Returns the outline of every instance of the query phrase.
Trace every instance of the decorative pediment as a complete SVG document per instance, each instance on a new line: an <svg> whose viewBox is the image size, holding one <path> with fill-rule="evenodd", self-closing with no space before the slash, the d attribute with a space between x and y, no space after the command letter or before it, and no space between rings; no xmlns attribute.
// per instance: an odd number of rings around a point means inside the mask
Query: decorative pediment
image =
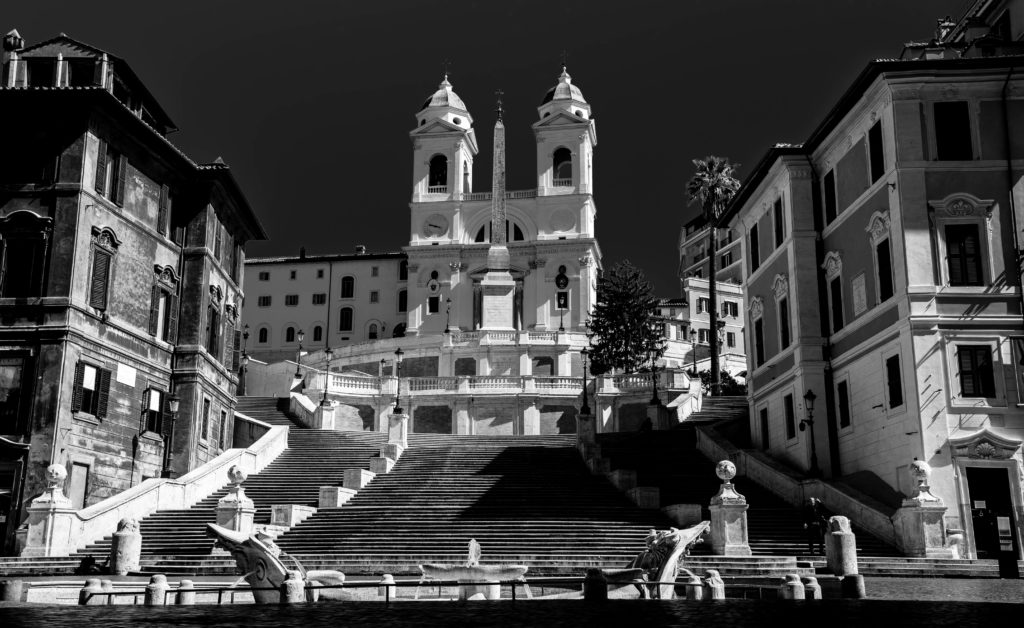
<svg viewBox="0 0 1024 628"><path fill-rule="evenodd" d="M775 276L772 283L774 295L777 300L787 297L789 293L789 284L787 275L779 273Z"/></svg>
<svg viewBox="0 0 1024 628"><path fill-rule="evenodd" d="M538 121L533 126L538 127L554 126L576 124L587 124L587 120L564 111L559 111Z"/></svg>
<svg viewBox="0 0 1024 628"><path fill-rule="evenodd" d="M832 251L826 254L824 261L821 267L825 270L826 278L831 279L842 274L842 261L840 253L836 251Z"/></svg>
<svg viewBox="0 0 1024 628"><path fill-rule="evenodd" d="M1022 441L997 434L986 428L961 437L950 437L949 442L953 457L963 457L981 459L1008 459L1014 456L1015 452L1021 447Z"/></svg>
<svg viewBox="0 0 1024 628"><path fill-rule="evenodd" d="M866 231L872 244L876 244L887 237L889 234L891 224L890 222L889 211L875 211L869 219Z"/></svg>
<svg viewBox="0 0 1024 628"><path fill-rule="evenodd" d="M976 217L991 218L992 208L995 204L995 200L984 200L967 193L955 193L939 201L929 201L929 204L940 216L954 218Z"/></svg>
<svg viewBox="0 0 1024 628"><path fill-rule="evenodd" d="M764 310L764 305L762 297L758 296L754 296L751 300L748 310L750 315L751 320L756 320L762 317Z"/></svg>
<svg viewBox="0 0 1024 628"><path fill-rule="evenodd" d="M425 125L418 127L410 133L414 136L443 133L447 133L456 132L461 134L466 132L466 129L440 118L438 118Z"/></svg>
<svg viewBox="0 0 1024 628"><path fill-rule="evenodd" d="M158 281L173 285L178 283L178 278L173 267L169 265L163 266L158 264L154 266L154 272Z"/></svg>
<svg viewBox="0 0 1024 628"><path fill-rule="evenodd" d="M108 227L101 228L93 226L91 230L92 238L93 243L102 247L109 249L116 249L120 246L121 242L117 237L114 231Z"/></svg>

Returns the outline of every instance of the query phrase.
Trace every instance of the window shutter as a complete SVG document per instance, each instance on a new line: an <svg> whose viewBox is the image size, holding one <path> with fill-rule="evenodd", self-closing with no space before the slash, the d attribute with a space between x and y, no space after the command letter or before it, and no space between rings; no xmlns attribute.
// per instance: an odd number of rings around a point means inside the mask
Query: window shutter
<svg viewBox="0 0 1024 628"><path fill-rule="evenodd" d="M81 410L83 394L84 371L85 365L79 361L76 366L74 381L71 410L73 412L77 412Z"/></svg>
<svg viewBox="0 0 1024 628"><path fill-rule="evenodd" d="M233 329L233 343L232 366L233 372L238 372L241 364L240 360L241 358L241 336L242 332L238 329Z"/></svg>
<svg viewBox="0 0 1024 628"><path fill-rule="evenodd" d="M158 285L154 285L151 292L151 303L149 319L149 335L156 335L159 325L160 309L159 305L162 291Z"/></svg>
<svg viewBox="0 0 1024 628"><path fill-rule="evenodd" d="M117 164L116 195L112 195L112 200L119 205L123 205L124 203L125 188L127 175L127 159L122 155L118 155Z"/></svg>
<svg viewBox="0 0 1024 628"><path fill-rule="evenodd" d="M961 382L961 396L966 397L971 397L976 396L975 377L974 366L971 351L965 348L961 347L957 352L959 367L959 373Z"/></svg>
<svg viewBox="0 0 1024 628"><path fill-rule="evenodd" d="M234 337L232 325L230 317L224 317L223 336L223 341L224 345L221 362L223 363L232 357L233 353L233 343Z"/></svg>
<svg viewBox="0 0 1024 628"><path fill-rule="evenodd" d="M167 296L169 301L168 306L167 341L172 344L177 344L178 324L178 296L174 293Z"/></svg>
<svg viewBox="0 0 1024 628"><path fill-rule="evenodd" d="M963 240L963 262L966 272L965 282L969 285L981 285L980 259L979 254L978 238L976 229L965 229Z"/></svg>
<svg viewBox="0 0 1024 628"><path fill-rule="evenodd" d="M91 282L90 301L90 306L102 310L106 310L111 257L110 253L99 249L94 249L94 256Z"/></svg>
<svg viewBox="0 0 1024 628"><path fill-rule="evenodd" d="M157 227L157 231L162 235L166 235L167 231L167 215L169 195L169 188L166 184L161 186L158 212Z"/></svg>
<svg viewBox="0 0 1024 628"><path fill-rule="evenodd" d="M724 317L728 316L728 304L726 303L722 303L721 308L721 313L722 317Z"/></svg>
<svg viewBox="0 0 1024 628"><path fill-rule="evenodd" d="M97 369L97 384L98 400L96 417L101 419L107 416L108 403L110 383L111 371L104 369Z"/></svg>
<svg viewBox="0 0 1024 628"><path fill-rule="evenodd" d="M140 414L138 432L141 434L147 430L148 426L148 411L150 403L150 398L152 393L152 389L146 389L144 392Z"/></svg>
<svg viewBox="0 0 1024 628"><path fill-rule="evenodd" d="M96 174L94 184L94 190L101 195L105 194L104 186L106 178L106 158L107 148L106 144L103 140L99 140L96 167Z"/></svg>

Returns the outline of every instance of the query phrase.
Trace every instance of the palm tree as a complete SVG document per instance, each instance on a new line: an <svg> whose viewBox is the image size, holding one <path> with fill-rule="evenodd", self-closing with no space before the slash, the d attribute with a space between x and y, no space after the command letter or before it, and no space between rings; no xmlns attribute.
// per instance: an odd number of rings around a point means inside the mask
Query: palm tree
<svg viewBox="0 0 1024 628"><path fill-rule="evenodd" d="M737 192L741 184L733 174L740 164L730 164L727 158L709 156L704 159L692 160L697 170L687 185L688 204L699 203L708 226L709 300L709 338L711 385L711 395L716 396L720 394L721 382L719 362L718 313L716 298L716 253L718 220Z"/></svg>

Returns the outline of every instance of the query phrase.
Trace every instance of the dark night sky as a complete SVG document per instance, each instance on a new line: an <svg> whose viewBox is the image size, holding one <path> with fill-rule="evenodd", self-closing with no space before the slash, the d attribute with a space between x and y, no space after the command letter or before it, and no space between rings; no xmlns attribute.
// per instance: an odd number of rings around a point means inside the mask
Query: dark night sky
<svg viewBox="0 0 1024 628"><path fill-rule="evenodd" d="M407 243L412 150L408 135L419 107L440 80L442 59L451 60L451 82L474 116L481 153L476 160L474 190L489 190L494 89L505 90L509 190L535 187L535 145L530 127L543 94L556 83L562 50L568 50L570 74L592 106L599 132L594 165L598 230L606 267L626 257L645 270L663 296L675 296L678 228L694 214L683 197L692 159L718 153L740 163L743 177L772 142L802 142L871 58L898 56L905 41L930 38L938 17L961 14L966 0L679 0L672 2L499 1L257 2L249 1L91 2L7 2L0 29L18 28L29 44L62 32L125 58L181 128L170 139L199 162L224 156L272 239L248 246L248 255L295 254L303 244L310 253L349 252L358 243L375 250L394 250Z"/></svg>

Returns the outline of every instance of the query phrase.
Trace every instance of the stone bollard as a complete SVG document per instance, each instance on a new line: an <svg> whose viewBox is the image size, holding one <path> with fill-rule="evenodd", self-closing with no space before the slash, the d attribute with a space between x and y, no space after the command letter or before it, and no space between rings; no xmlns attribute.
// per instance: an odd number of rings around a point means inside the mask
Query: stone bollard
<svg viewBox="0 0 1024 628"><path fill-rule="evenodd" d="M101 579L101 588L104 593L112 593L114 589L112 581L108 579ZM113 605L117 603L117 598L112 595L105 596L105 604L109 605Z"/></svg>
<svg viewBox="0 0 1024 628"><path fill-rule="evenodd" d="M176 595L176 605L195 605L196 601L196 592L193 581L188 579L180 580Z"/></svg>
<svg viewBox="0 0 1024 628"><path fill-rule="evenodd" d="M378 591L378 596L389 600L395 598L396 594L395 580L392 574L383 574L379 582Z"/></svg>
<svg viewBox="0 0 1024 628"><path fill-rule="evenodd" d="M856 574L852 574L843 577L840 582L841 598L862 599L867 597L866 594L864 579L862 575Z"/></svg>
<svg viewBox="0 0 1024 628"><path fill-rule="evenodd" d="M4 580L0 582L0 602L21 602L24 590L24 584L22 580Z"/></svg>
<svg viewBox="0 0 1024 628"><path fill-rule="evenodd" d="M597 568L591 568L587 570L583 586L584 600L592 602L601 602L608 600L608 586L607 579L601 569Z"/></svg>
<svg viewBox="0 0 1024 628"><path fill-rule="evenodd" d="M810 576L801 578L805 591L805 599L809 599L818 600L822 599L822 593L820 584L818 582L816 577Z"/></svg>
<svg viewBox="0 0 1024 628"><path fill-rule="evenodd" d="M703 588L703 583L700 577L693 573L688 579L685 585L686 595L686 599L692 601L701 601L703 598L704 589Z"/></svg>
<svg viewBox="0 0 1024 628"><path fill-rule="evenodd" d="M795 600L801 600L805 599L805 591L804 586L797 574L786 574L784 582L780 585L779 594L780 599Z"/></svg>
<svg viewBox="0 0 1024 628"><path fill-rule="evenodd" d="M703 593L704 599L711 600L725 600L725 586L718 570L711 569L706 571L704 582L704 589Z"/></svg>
<svg viewBox="0 0 1024 628"><path fill-rule="evenodd" d="M829 520L825 539L826 559L827 568L835 575L840 577L858 573L858 567L855 535L851 531L849 519L843 516L832 516Z"/></svg>
<svg viewBox="0 0 1024 628"><path fill-rule="evenodd" d="M135 519L126 517L120 520L112 539L109 560L110 573L123 576L131 572L136 572L140 570L141 547L142 539L138 523Z"/></svg>
<svg viewBox="0 0 1024 628"><path fill-rule="evenodd" d="M146 587L145 598L145 606L151 606L166 605L166 596L169 586L165 575L161 574L152 575L149 583Z"/></svg>
<svg viewBox="0 0 1024 628"><path fill-rule="evenodd" d="M88 578L80 592L78 605L104 605L106 602L102 594L102 586L99 578Z"/></svg>
<svg viewBox="0 0 1024 628"><path fill-rule="evenodd" d="M304 588L305 584L299 572L294 570L288 572L286 580L280 586L280 604L294 604L303 602L305 598Z"/></svg>

